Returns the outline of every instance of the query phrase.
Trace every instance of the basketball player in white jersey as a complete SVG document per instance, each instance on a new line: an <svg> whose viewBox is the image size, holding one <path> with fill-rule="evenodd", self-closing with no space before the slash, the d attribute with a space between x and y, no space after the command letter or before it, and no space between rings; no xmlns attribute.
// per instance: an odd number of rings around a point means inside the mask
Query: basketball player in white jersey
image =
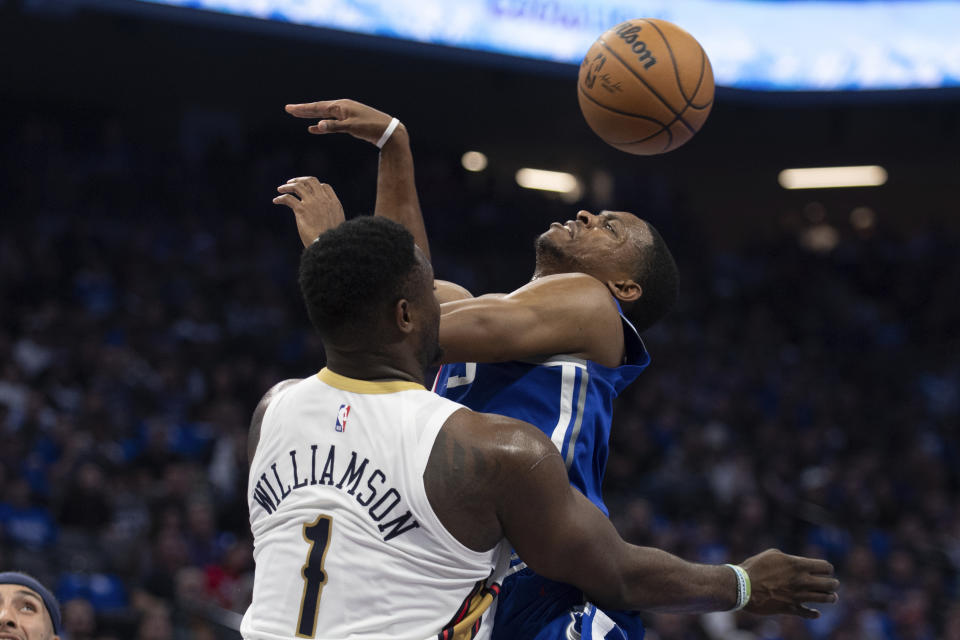
<svg viewBox="0 0 960 640"><path fill-rule="evenodd" d="M246 640L309 638L483 638L491 631L481 616L498 593L498 554L505 537L539 574L576 585L594 601L619 608L700 612L745 606L758 613L798 613L806 602L834 601L836 586L829 563L767 551L744 561L740 567L691 564L665 552L624 543L603 513L569 484L564 463L550 439L533 426L507 417L474 412L424 389L424 369L441 356L438 341L440 309L433 291L433 269L406 229L381 217L363 217L340 224L344 215L330 187L317 184L318 198L327 201L328 230L303 252L299 279L308 313L324 344L328 366L308 379L279 383L259 403L251 425L248 494L256 563L253 600L240 628ZM753 596L744 579L753 577Z"/></svg>

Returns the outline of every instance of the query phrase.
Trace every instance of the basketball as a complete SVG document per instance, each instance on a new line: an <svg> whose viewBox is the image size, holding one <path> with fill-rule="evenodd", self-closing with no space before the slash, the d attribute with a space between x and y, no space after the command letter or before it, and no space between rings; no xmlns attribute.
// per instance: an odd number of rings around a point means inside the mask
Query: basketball
<svg viewBox="0 0 960 640"><path fill-rule="evenodd" d="M700 44L688 33L672 23L657 19L634 19L621 23L602 34L589 49L580 67L578 83L578 97L581 110L588 125L603 140L617 149L639 155L654 155L673 150L687 142L702 127L710 112L714 96L714 77L709 59Z"/></svg>

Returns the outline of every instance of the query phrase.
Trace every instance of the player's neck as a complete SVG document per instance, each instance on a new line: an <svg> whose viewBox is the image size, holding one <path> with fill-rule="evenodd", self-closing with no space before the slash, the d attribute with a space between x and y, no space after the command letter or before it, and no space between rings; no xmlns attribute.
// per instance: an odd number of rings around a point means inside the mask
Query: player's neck
<svg viewBox="0 0 960 640"><path fill-rule="evenodd" d="M574 268L570 268L566 265L556 264L550 264L542 265L538 263L530 280L534 280L545 277L570 273L586 273L585 271Z"/></svg>
<svg viewBox="0 0 960 640"><path fill-rule="evenodd" d="M537 253L534 273L531 279L535 280L543 277L568 273L587 273L583 264L566 256L556 255L547 251L538 251Z"/></svg>
<svg viewBox="0 0 960 640"><path fill-rule="evenodd" d="M353 379L375 381L402 380L424 385L424 373L420 364L415 357L406 357L402 354L386 352L361 352L341 350L326 345L327 368L340 375Z"/></svg>
<svg viewBox="0 0 960 640"><path fill-rule="evenodd" d="M556 261L548 260L538 260L535 267L534 273L531 280L535 280L540 278L555 275L572 272L566 266Z"/></svg>

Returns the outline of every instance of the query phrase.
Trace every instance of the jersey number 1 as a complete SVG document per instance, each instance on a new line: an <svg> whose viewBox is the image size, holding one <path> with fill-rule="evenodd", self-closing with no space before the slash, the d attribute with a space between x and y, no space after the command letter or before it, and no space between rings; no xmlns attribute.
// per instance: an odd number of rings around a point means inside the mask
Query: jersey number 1
<svg viewBox="0 0 960 640"><path fill-rule="evenodd" d="M297 625L297 638L315 638L319 603L322 590L327 581L327 575L323 569L323 565L330 541L330 534L332 526L332 517L320 515L314 522L303 525L303 538L309 545L307 560L301 571L304 585L299 617Z"/></svg>

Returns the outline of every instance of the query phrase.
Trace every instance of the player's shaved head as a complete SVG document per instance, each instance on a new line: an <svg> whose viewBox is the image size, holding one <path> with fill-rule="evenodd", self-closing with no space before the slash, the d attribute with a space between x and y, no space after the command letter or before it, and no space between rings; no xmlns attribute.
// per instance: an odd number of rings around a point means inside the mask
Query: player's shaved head
<svg viewBox="0 0 960 640"><path fill-rule="evenodd" d="M652 326L668 313L674 307L679 295L679 275L675 261L666 243L657 229L649 222L641 220L643 232L636 234L637 259L633 266L633 279L642 288L642 294L639 299L631 303L623 305L624 311L639 332Z"/></svg>

